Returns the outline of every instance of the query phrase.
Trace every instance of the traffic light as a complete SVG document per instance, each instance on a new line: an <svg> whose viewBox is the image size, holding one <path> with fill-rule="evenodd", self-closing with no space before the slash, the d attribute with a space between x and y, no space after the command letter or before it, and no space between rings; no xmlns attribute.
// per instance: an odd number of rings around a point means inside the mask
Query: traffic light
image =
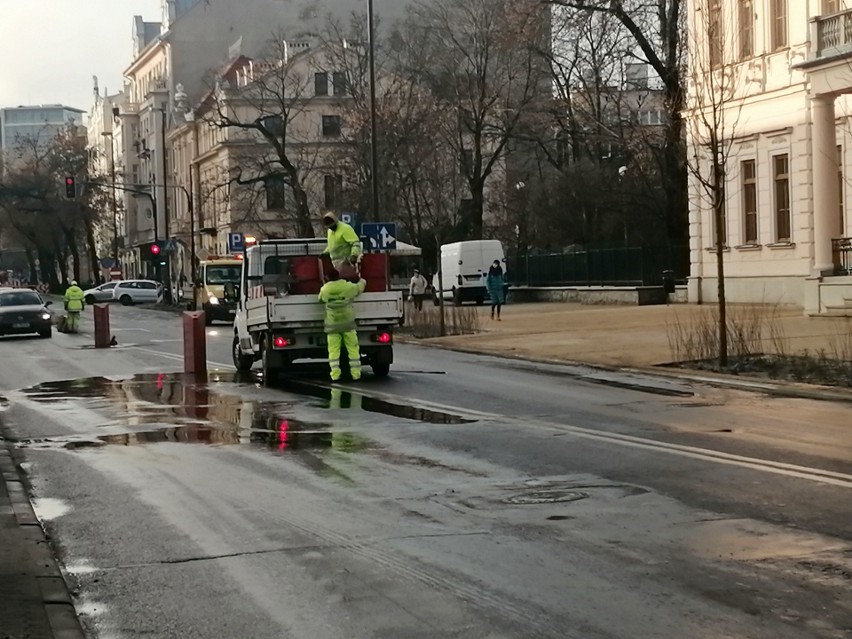
<svg viewBox="0 0 852 639"><path fill-rule="evenodd" d="M160 243L152 243L150 247L150 252L152 256L153 257L157 257L161 254L162 250L160 245L158 244Z"/></svg>
<svg viewBox="0 0 852 639"><path fill-rule="evenodd" d="M76 178L72 176L67 176L65 179L66 198L71 199L76 198L77 194L76 182Z"/></svg>

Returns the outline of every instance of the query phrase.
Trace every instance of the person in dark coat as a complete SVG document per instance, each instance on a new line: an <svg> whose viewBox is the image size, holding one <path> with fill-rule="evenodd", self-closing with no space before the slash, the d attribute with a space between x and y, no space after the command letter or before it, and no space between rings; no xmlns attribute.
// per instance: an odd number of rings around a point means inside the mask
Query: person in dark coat
<svg viewBox="0 0 852 639"><path fill-rule="evenodd" d="M495 309L497 321L501 321L501 310L502 306L505 302L505 275L499 260L495 260L489 270L486 281L486 285L491 303L491 320L495 319Z"/></svg>

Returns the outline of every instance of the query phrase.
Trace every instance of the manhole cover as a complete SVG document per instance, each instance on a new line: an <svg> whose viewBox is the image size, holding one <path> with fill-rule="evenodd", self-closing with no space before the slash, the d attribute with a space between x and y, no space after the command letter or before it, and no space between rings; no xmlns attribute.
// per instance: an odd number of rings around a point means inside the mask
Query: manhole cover
<svg viewBox="0 0 852 639"><path fill-rule="evenodd" d="M512 496L504 500L506 504L529 505L559 503L577 501L589 497L586 493L571 491L540 491L530 492Z"/></svg>

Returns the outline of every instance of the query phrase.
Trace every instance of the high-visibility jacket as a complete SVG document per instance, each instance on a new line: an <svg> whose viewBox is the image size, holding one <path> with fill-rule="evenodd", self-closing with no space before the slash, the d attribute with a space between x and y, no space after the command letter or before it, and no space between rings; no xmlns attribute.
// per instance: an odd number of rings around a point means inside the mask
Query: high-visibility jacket
<svg viewBox="0 0 852 639"><path fill-rule="evenodd" d="M356 329L356 319L353 301L366 289L366 281L362 279L356 284L343 280L328 281L321 289L319 295L319 300L325 304L325 310L324 325L326 333L342 333Z"/></svg>
<svg viewBox="0 0 852 639"><path fill-rule="evenodd" d="M333 263L347 262L350 258L359 256L361 252L361 245L359 237L351 226L343 222L337 222L336 229L328 229L327 238L327 246L325 253L329 254Z"/></svg>
<svg viewBox="0 0 852 639"><path fill-rule="evenodd" d="M85 305L84 299L85 295L82 289L77 286L71 286L66 290L64 298L65 308L68 312L80 312L84 309Z"/></svg>

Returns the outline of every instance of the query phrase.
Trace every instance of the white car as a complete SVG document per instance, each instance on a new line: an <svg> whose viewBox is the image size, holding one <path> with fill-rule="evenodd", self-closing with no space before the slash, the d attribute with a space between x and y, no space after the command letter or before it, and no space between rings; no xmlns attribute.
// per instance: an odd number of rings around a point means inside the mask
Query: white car
<svg viewBox="0 0 852 639"><path fill-rule="evenodd" d="M113 290L113 299L126 306L135 304L154 303L158 303L162 300L163 290L162 284L151 280L124 280L117 283Z"/></svg>
<svg viewBox="0 0 852 639"><path fill-rule="evenodd" d="M116 281L110 281L91 289L84 291L85 299L86 304L91 305L100 302L105 302L114 301L113 293L115 286L119 283Z"/></svg>

